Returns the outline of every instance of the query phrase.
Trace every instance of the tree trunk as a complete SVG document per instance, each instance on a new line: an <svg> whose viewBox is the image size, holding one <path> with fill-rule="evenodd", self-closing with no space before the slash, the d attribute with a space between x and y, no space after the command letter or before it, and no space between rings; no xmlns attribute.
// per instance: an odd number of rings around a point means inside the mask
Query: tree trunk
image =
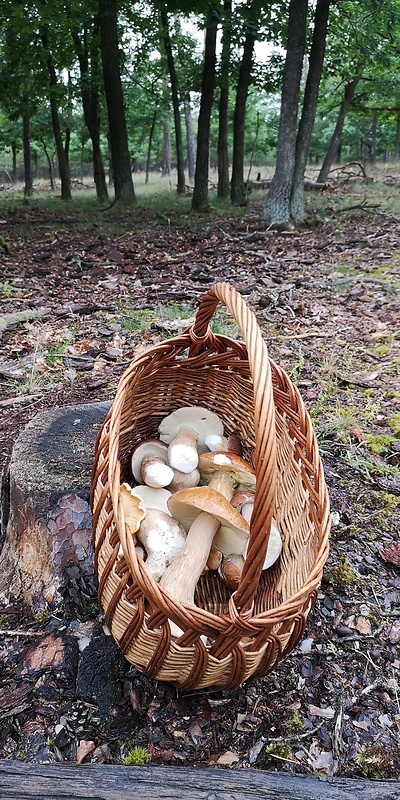
<svg viewBox="0 0 400 800"><path fill-rule="evenodd" d="M217 17L215 11L211 8L208 13L206 28L204 60L200 109L198 123L197 152L195 174L195 181L192 202L192 210L196 212L207 211L209 207L208 202L209 147L210 123L215 81L216 46L217 26Z"/></svg>
<svg viewBox="0 0 400 800"><path fill-rule="evenodd" d="M292 188L295 160L297 113L305 43L307 15L307 0L290 0L287 48L283 77L282 88L280 121L278 139L276 168L267 197L264 212L264 220L269 223L286 223L290 218L290 198Z"/></svg>
<svg viewBox="0 0 400 800"><path fill-rule="evenodd" d="M337 155L340 150L340 146L343 127L347 112L353 100L356 88L361 77L360 73L346 83L344 95L341 104L335 128L317 180L323 183L327 181L330 169Z"/></svg>
<svg viewBox="0 0 400 800"><path fill-rule="evenodd" d="M170 175L172 166L171 161L171 136L169 122L168 118L164 118L163 123L163 139L162 162L162 176Z"/></svg>
<svg viewBox="0 0 400 800"><path fill-rule="evenodd" d="M168 69L170 78L175 130L176 153L177 159L177 193L182 195L185 191L185 179L182 132L179 97L178 90L178 83L168 24L168 16L165 10L161 8L160 12L161 26L163 42L167 58Z"/></svg>
<svg viewBox="0 0 400 800"><path fill-rule="evenodd" d="M41 137L40 140L42 144L45 155L47 160L49 171L49 178L51 190L54 191L55 187L54 183L53 170L53 166L52 161L45 142L43 137Z"/></svg>
<svg viewBox="0 0 400 800"><path fill-rule="evenodd" d="M189 180L193 182L195 173L195 147L193 127L193 122L190 101L190 93L188 93L184 100L185 123L186 127L187 146L188 172Z"/></svg>
<svg viewBox="0 0 400 800"><path fill-rule="evenodd" d="M92 33L92 50L90 58L87 40L87 30L84 34L83 42L76 31L71 31L80 68L81 88L81 94L85 123L90 136L92 145L93 171L97 199L101 202L107 201L108 195L105 173L100 144L100 125L98 83L98 21L95 21Z"/></svg>
<svg viewBox="0 0 400 800"><path fill-rule="evenodd" d="M251 76L253 61L254 44L256 39L256 32L260 10L260 2L253 2L248 11L247 29L245 39L243 53L239 71L234 114L233 137L232 167L231 190L230 194L232 203L239 205L243 204L246 199L244 180L244 151L245 117L247 99Z"/></svg>
<svg viewBox="0 0 400 800"><path fill-rule="evenodd" d="M56 148L58 164L59 174L61 182L61 196L62 200L67 201L71 200L71 186L69 165L67 155L62 140L61 129L58 111L57 94L58 87L57 78L52 55L49 47L47 26L42 26L41 32L41 36L43 47L46 53L48 70L50 82L50 104L52 124Z"/></svg>
<svg viewBox="0 0 400 800"><path fill-rule="evenodd" d="M150 166L151 158L151 152L154 133L157 115L157 108L155 108L153 114L151 126L149 134L148 146L146 164L146 174L145 183L148 183L149 179Z"/></svg>
<svg viewBox="0 0 400 800"><path fill-rule="evenodd" d="M24 197L27 198L31 196L33 192L33 183L32 176L31 157L30 134L30 119L28 115L23 115L23 141L24 163L24 174L25 178L24 193Z"/></svg>
<svg viewBox="0 0 400 800"><path fill-rule="evenodd" d="M395 147L394 150L394 158L396 161L400 161L400 114L397 116L396 127Z"/></svg>
<svg viewBox="0 0 400 800"><path fill-rule="evenodd" d="M228 112L229 90L229 70L231 45L232 11L232 0L224 0L223 30L222 39L222 47L220 67L220 88L219 111L218 148L218 177L217 196L221 198L225 198L229 196L229 166L228 143Z"/></svg>
<svg viewBox="0 0 400 800"><path fill-rule="evenodd" d="M308 158L312 131L314 124L318 98L319 88L324 58L330 4L331 0L318 0L315 13L313 37L310 51L309 66L305 89L302 112L296 139L295 163L290 210L291 216L295 219L304 220L304 176Z"/></svg>
<svg viewBox="0 0 400 800"><path fill-rule="evenodd" d="M99 0L99 10L100 32L102 64L108 117L115 200L128 204L132 204L136 202L131 170L131 161L129 151L122 85L120 73L116 0Z"/></svg>
<svg viewBox="0 0 400 800"><path fill-rule="evenodd" d="M11 144L12 154L12 183L15 184L17 180L17 144L15 140L13 140Z"/></svg>
<svg viewBox="0 0 400 800"><path fill-rule="evenodd" d="M371 124L370 142L369 159L369 163L373 165L376 163L376 144L377 122L377 114L373 113Z"/></svg>

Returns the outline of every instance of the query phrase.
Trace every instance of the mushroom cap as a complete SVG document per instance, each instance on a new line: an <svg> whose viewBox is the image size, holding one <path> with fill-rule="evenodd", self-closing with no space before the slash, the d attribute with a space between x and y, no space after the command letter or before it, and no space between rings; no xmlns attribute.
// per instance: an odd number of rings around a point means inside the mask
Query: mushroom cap
<svg viewBox="0 0 400 800"><path fill-rule="evenodd" d="M167 513L170 514L167 504L167 502L172 493L167 490L162 488L155 488L143 485L138 485L132 491L142 500L142 504L146 510L151 509L158 509Z"/></svg>
<svg viewBox="0 0 400 800"><path fill-rule="evenodd" d="M166 482L161 485L168 485L172 479L172 471L168 464L168 448L166 444L157 439L150 439L141 443L134 451L131 458L131 468L133 476L139 484L142 480L141 469L142 461L145 456L152 455L157 458L162 459L165 463L165 480ZM162 463L160 466L163 467Z"/></svg>
<svg viewBox="0 0 400 800"><path fill-rule="evenodd" d="M221 471L232 476L235 484L239 484L254 492L256 484L256 477L254 469L243 459L239 456L233 453L223 452L208 452L200 455L199 458L198 468L203 482L208 483L211 479L216 471Z"/></svg>
<svg viewBox="0 0 400 800"><path fill-rule="evenodd" d="M234 553L243 553L247 543L249 534L249 525L232 506L226 498L215 490L207 486L200 486L182 490L172 494L168 501L169 510L173 517L181 522L188 531L200 513L206 512L221 522L220 527L214 537L212 545L226 555Z"/></svg>
<svg viewBox="0 0 400 800"><path fill-rule="evenodd" d="M198 439L197 448L200 453L206 451L205 437L211 434L216 434L223 437L223 423L215 413L206 408L199 406L186 406L176 410L163 419L159 426L160 439L169 445L182 427L188 427L196 432Z"/></svg>
<svg viewBox="0 0 400 800"><path fill-rule="evenodd" d="M122 502L124 513L125 523L130 533L134 533L138 530L142 520L143 520L146 515L146 509L142 498L136 492L134 488L130 487L128 483L123 483L120 487L120 495Z"/></svg>

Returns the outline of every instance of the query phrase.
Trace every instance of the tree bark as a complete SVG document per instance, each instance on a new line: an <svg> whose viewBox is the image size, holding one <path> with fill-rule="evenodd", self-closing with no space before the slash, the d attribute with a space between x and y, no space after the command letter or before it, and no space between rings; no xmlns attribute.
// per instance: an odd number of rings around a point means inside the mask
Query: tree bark
<svg viewBox="0 0 400 800"><path fill-rule="evenodd" d="M24 197L27 198L31 196L33 192L32 167L31 162L30 130L30 119L28 115L24 115L22 123L23 129L23 141L24 163L24 174L25 178L24 193Z"/></svg>
<svg viewBox="0 0 400 800"><path fill-rule="evenodd" d="M377 115L375 111L372 117L371 125L370 140L369 163L372 165L376 163L376 145L377 123Z"/></svg>
<svg viewBox="0 0 400 800"><path fill-rule="evenodd" d="M220 67L220 87L219 110L218 147L218 175L217 196L221 198L225 198L229 196L229 165L228 142L228 112L229 90L229 66L230 62L232 15L232 0L224 0L223 32L222 37L222 47Z"/></svg>
<svg viewBox="0 0 400 800"><path fill-rule="evenodd" d="M185 180L182 132L178 87L178 83L168 24L168 16L165 9L161 9L160 13L162 37L166 54L171 87L171 91L174 117L175 136L177 163L177 193L182 195L185 191Z"/></svg>
<svg viewBox="0 0 400 800"><path fill-rule="evenodd" d="M101 52L108 119L115 197L116 201L132 205L136 201L131 171L131 161L129 151L122 85L120 71L116 0L99 0L99 13Z"/></svg>
<svg viewBox="0 0 400 800"><path fill-rule="evenodd" d="M85 123L89 133L92 145L93 170L97 199L101 202L108 200L108 194L105 173L100 144L100 125L98 79L98 19L93 24L91 47L91 53L89 53L88 38L88 31L85 29L82 41L76 31L71 31L80 69L82 103Z"/></svg>
<svg viewBox="0 0 400 800"><path fill-rule="evenodd" d="M317 180L324 183L327 181L330 169L340 149L341 138L344 124L347 112L353 100L356 88L361 76L361 70L360 73L346 83L344 95L341 103L335 128Z"/></svg>
<svg viewBox="0 0 400 800"><path fill-rule="evenodd" d="M400 161L400 114L397 116L396 127L395 147L394 152L394 158L396 161Z"/></svg>
<svg viewBox="0 0 400 800"><path fill-rule="evenodd" d="M45 142L43 137L40 137L40 138L47 161L49 170L49 176L50 186L52 191L55 189L53 173L53 166L52 161Z"/></svg>
<svg viewBox="0 0 400 800"><path fill-rule="evenodd" d="M287 48L283 77L282 88L280 121L278 139L276 168L267 197L264 212L264 218L267 223L286 223L290 218L290 199L292 187L295 163L296 131L299 95L305 45L307 14L307 0L290 0Z"/></svg>
<svg viewBox="0 0 400 800"><path fill-rule="evenodd" d="M260 4L257 0L249 7L248 14L247 27L242 58L239 71L234 114L231 191L230 192L231 200L236 206L244 203L246 199L244 180L244 151L245 117L247 99L253 63L254 44L256 40L256 32L260 11Z"/></svg>
<svg viewBox="0 0 400 800"><path fill-rule="evenodd" d="M15 140L13 140L11 144L12 154L12 183L15 184L17 180L17 144Z"/></svg>
<svg viewBox="0 0 400 800"><path fill-rule="evenodd" d="M184 100L185 123L186 127L187 147L188 171L189 180L193 182L195 173L195 147L193 127L193 122L190 101L190 93L188 93Z"/></svg>
<svg viewBox="0 0 400 800"><path fill-rule="evenodd" d="M172 166L171 161L171 135L170 131L169 120L164 117L163 122L163 139L162 162L162 176L170 175Z"/></svg>
<svg viewBox="0 0 400 800"><path fill-rule="evenodd" d="M215 84L217 17L215 10L211 8L208 13L206 25L205 46L201 99L198 123L197 150L194 190L192 200L192 210L196 212L207 211L209 207L208 200L209 147L210 125L211 114Z"/></svg>
<svg viewBox="0 0 400 800"><path fill-rule="evenodd" d="M290 206L290 213L293 218L302 221L304 217L304 176L308 158L312 132L314 124L324 57L330 4L331 0L318 0L314 20L314 28L309 60L309 67L305 89L302 112L296 139L295 164Z"/></svg>
<svg viewBox="0 0 400 800"><path fill-rule="evenodd" d="M151 152L154 133L157 115L157 108L154 108L153 116L149 134L147 154L146 165L146 172L145 183L148 183L149 179L150 166L151 158Z"/></svg>
<svg viewBox="0 0 400 800"><path fill-rule="evenodd" d="M47 26L42 26L41 31L42 44L46 54L50 85L50 104L52 124L56 148L58 164L59 174L61 182L61 197L63 201L71 201L71 184L68 158L63 144L58 109L57 95L58 93L58 83L52 55L49 47Z"/></svg>

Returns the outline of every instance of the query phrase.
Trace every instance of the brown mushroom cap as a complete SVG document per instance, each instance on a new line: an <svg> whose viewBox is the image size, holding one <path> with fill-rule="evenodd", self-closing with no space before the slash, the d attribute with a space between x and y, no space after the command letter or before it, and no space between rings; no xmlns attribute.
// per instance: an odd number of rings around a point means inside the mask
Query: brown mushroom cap
<svg viewBox="0 0 400 800"><path fill-rule="evenodd" d="M212 516L220 522L220 526L213 540L213 546L226 555L233 553L243 553L247 543L249 534L249 526L243 518L220 493L207 486L200 486L179 491L171 495L168 501L169 510L173 517L181 522L188 531L197 517L201 512L206 512Z"/></svg>
<svg viewBox="0 0 400 800"><path fill-rule="evenodd" d="M227 452L208 452L200 455L199 460L198 467L201 477L202 483L209 483L216 472L220 471L231 476L234 484L238 484L254 492L256 484L256 477L254 469L243 459L239 456L233 453Z"/></svg>

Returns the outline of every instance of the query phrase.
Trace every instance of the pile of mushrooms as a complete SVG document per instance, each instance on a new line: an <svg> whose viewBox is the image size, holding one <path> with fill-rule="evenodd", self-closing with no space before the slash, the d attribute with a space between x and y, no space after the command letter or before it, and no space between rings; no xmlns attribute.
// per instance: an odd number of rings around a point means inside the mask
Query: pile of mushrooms
<svg viewBox="0 0 400 800"><path fill-rule="evenodd" d="M136 485L122 484L120 491L127 531L135 537L135 548L138 556L143 559L152 577L177 600L183 603L193 605L196 585L203 572L209 569L217 570L224 583L233 591L238 587L246 555L256 482L255 470L241 457L241 448L238 436L225 437L223 424L216 414L200 406L187 406L172 412L159 425L159 438L142 442L134 451L131 458L131 470ZM267 569L277 560L283 547L277 524L273 521L269 543L263 569ZM183 632L175 623L170 622L172 636L179 637Z"/></svg>

